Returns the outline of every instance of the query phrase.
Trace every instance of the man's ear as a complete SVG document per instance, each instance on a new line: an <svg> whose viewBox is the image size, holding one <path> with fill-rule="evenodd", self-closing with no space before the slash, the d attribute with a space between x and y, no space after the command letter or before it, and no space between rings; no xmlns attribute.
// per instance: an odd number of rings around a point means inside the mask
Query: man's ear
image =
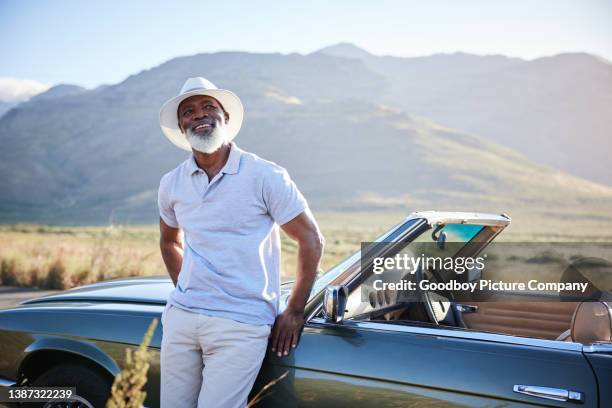
<svg viewBox="0 0 612 408"><path fill-rule="evenodd" d="M230 118L230 117L229 113L225 112L224 113L225 119L225 123L228 123Z"/></svg>

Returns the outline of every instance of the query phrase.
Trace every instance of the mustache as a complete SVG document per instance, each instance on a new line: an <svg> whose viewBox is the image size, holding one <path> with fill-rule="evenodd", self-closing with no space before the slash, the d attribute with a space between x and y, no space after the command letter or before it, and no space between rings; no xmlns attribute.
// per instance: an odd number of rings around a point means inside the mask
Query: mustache
<svg viewBox="0 0 612 408"><path fill-rule="evenodd" d="M191 124L193 125L189 128L192 130L195 130L195 128L201 125L209 125L212 127L216 127L217 125L217 121L213 119L203 119Z"/></svg>

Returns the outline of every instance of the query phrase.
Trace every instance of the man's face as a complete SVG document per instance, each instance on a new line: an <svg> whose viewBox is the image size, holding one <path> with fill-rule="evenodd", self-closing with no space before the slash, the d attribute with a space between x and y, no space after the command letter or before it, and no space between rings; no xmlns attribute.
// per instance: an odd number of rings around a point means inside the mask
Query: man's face
<svg viewBox="0 0 612 408"><path fill-rule="evenodd" d="M204 95L196 95L186 99L179 105L178 112L179 127L183 133L187 133L187 130L191 130L191 133L196 136L205 137L211 134L215 128L223 126L229 121L229 116L224 110L221 104L215 98Z"/></svg>
<svg viewBox="0 0 612 408"><path fill-rule="evenodd" d="M180 129L184 132L188 141L193 149L205 153L212 153L216 151L227 141L225 124L229 120L229 116L218 101L210 96L197 95L188 98L181 103L177 111Z"/></svg>

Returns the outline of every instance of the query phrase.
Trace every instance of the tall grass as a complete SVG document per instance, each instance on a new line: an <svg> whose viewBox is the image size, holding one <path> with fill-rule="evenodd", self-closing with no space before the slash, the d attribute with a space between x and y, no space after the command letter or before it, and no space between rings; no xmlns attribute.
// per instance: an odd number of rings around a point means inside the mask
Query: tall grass
<svg viewBox="0 0 612 408"><path fill-rule="evenodd" d="M1 226L0 231L0 284L7 286L22 286L61 290L89 283L120 277L159 275L166 273L159 252L155 230L151 227L134 227L112 226L101 228L64 228L37 226Z"/></svg>
<svg viewBox="0 0 612 408"><path fill-rule="evenodd" d="M18 286L60 290L114 278L161 275L168 275L160 255L158 226L153 225L137 226L112 225L105 227L61 227L16 224L12 225L0 225L0 284L6 286ZM360 241L371 240L394 222L386 222L381 226L372 219L346 219L339 216L323 216L320 224L326 239L326 246L321 268L325 270L360 248ZM296 268L297 244L282 235L282 280L293 279ZM402 219L394 216L394 220Z"/></svg>

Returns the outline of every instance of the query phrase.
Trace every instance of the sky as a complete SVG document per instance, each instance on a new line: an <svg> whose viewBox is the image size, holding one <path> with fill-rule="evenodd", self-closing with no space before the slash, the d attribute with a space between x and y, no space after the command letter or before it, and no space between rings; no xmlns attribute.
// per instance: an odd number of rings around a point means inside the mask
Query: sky
<svg viewBox="0 0 612 408"><path fill-rule="evenodd" d="M419 56L441 53L465 52L482 55L495 54L531 59L566 52L587 52L612 60L612 1L608 0L444 0L383 0L373 1L351 0L269 1L150 1L0 0L0 99L25 98L20 92L34 93L60 83L77 84L88 88L120 82L129 76L158 65L175 57L207 52L232 51L299 53L305 54L339 42L351 42L376 55Z"/></svg>

